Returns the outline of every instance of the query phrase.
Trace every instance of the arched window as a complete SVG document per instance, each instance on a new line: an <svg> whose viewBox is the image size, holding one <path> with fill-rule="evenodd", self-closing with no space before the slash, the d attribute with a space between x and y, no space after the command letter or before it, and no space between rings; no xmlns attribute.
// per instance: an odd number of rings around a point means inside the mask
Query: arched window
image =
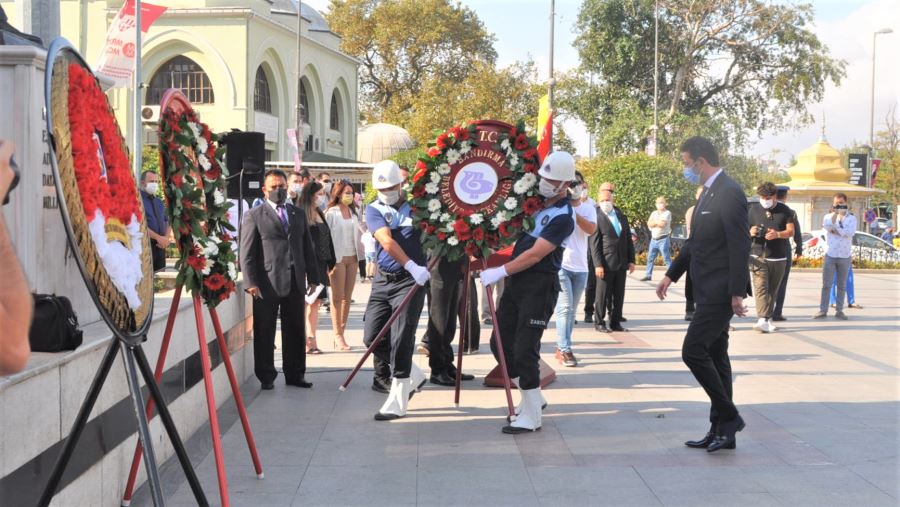
<svg viewBox="0 0 900 507"><path fill-rule="evenodd" d="M338 96L338 92L339 91L335 90L332 96L330 108L330 129L337 131L341 131L340 124L340 114Z"/></svg>
<svg viewBox="0 0 900 507"><path fill-rule="evenodd" d="M309 120L310 116L309 111L309 104L306 87L303 81L301 79L300 86L300 102L302 110L302 118L303 122L309 124Z"/></svg>
<svg viewBox="0 0 900 507"><path fill-rule="evenodd" d="M157 70L150 82L146 103L150 105L158 105L166 89L173 88L180 89L193 104L214 104L214 92L208 76L198 64L186 56L176 56L165 63Z"/></svg>
<svg viewBox="0 0 900 507"><path fill-rule="evenodd" d="M254 100L254 110L271 114L272 112L272 107L270 91L268 80L265 72L261 66L256 70Z"/></svg>

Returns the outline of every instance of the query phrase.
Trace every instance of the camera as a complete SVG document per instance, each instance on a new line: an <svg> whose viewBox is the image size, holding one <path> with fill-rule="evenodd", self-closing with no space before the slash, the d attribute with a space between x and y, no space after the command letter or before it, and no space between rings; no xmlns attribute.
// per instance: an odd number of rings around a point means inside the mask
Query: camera
<svg viewBox="0 0 900 507"><path fill-rule="evenodd" d="M759 239L765 239L765 237L768 231L768 229L765 225L761 224L758 224L756 233L755 237Z"/></svg>
<svg viewBox="0 0 900 507"><path fill-rule="evenodd" d="M15 161L14 157L11 157L9 164L14 176L10 184L9 188L2 204L5 205L9 203L10 195L17 186L19 182L20 176L19 169Z"/></svg>

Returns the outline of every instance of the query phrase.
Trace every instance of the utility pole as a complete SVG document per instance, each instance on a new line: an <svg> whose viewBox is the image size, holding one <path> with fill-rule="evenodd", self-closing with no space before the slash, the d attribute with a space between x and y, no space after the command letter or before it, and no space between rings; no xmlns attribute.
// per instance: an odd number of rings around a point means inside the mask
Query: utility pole
<svg viewBox="0 0 900 507"><path fill-rule="evenodd" d="M651 137L648 146L648 154L655 157L657 153L658 137L658 94L659 72L658 30L659 24L659 2L656 0L654 12L654 86L653 109L654 118L651 130Z"/></svg>
<svg viewBox="0 0 900 507"><path fill-rule="evenodd" d="M553 121L555 114L555 102L554 98L556 82L554 74L554 38L555 16L555 0L551 0L550 21L550 44L549 67L549 114L550 122L548 135L550 136L550 151L553 152Z"/></svg>
<svg viewBox="0 0 900 507"><path fill-rule="evenodd" d="M133 126L133 171L137 180L139 180L142 170L142 131L143 127L141 114L142 102L142 74L141 70L142 62L142 12L141 0L135 0L135 63L132 116Z"/></svg>
<svg viewBox="0 0 900 507"><path fill-rule="evenodd" d="M302 164L302 155L304 147L303 122L303 113L301 99L302 77L301 54L302 24L301 5L301 0L296 0L297 10L297 30L296 53L296 81L297 85L296 106L296 140L298 153Z"/></svg>

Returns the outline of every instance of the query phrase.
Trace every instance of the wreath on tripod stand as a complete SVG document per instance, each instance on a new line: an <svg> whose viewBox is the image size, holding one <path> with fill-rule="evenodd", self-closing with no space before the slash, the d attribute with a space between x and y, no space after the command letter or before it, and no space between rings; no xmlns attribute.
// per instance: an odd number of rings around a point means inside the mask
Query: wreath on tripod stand
<svg viewBox="0 0 900 507"><path fill-rule="evenodd" d="M218 160L217 137L193 110L178 112L168 108L159 120L159 146L165 183L164 190L168 214L180 256L175 266L179 273L175 281L194 293L199 293L208 307L215 307L235 292L235 280L237 275L233 233L234 228L227 219L227 211L231 206L225 195L227 171Z"/></svg>

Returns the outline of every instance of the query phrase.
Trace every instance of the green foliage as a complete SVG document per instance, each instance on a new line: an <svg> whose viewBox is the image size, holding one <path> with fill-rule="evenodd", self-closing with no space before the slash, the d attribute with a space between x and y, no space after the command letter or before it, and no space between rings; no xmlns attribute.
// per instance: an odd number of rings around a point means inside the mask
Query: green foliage
<svg viewBox="0 0 900 507"><path fill-rule="evenodd" d="M614 204L623 211L635 230L645 230L650 213L655 209L655 199L660 196L666 196L668 203L668 209L673 213L673 224L682 222L686 210L693 204L695 188L683 178L681 163L672 158L663 156L651 157L640 153L605 160L597 158L579 162L579 168L585 175L592 197L596 199L600 184L604 182L612 182L615 186Z"/></svg>
<svg viewBox="0 0 900 507"><path fill-rule="evenodd" d="M741 185L747 195L751 196L756 194L756 188L761 184L765 182L772 182L776 184L782 183L790 180L786 175L769 173L760 163L758 160L748 157L739 155L726 155L722 157L722 166L731 178Z"/></svg>
<svg viewBox="0 0 900 507"><path fill-rule="evenodd" d="M874 143L877 157L881 159L881 165L876 178L876 188L886 191L884 195L879 198L894 204L900 203L900 119L896 114L896 109L892 107L886 118L886 129L878 132ZM894 217L896 225L898 217Z"/></svg>
<svg viewBox="0 0 900 507"><path fill-rule="evenodd" d="M659 0L659 131L658 140L659 152L673 154L680 140L695 134L710 136L720 148L742 145L750 133L782 129L811 121L806 105L821 100L827 81L838 83L845 74L845 63L831 58L827 49L809 28L813 13L811 6L765 2L761 0ZM597 137L599 153L607 156L643 150L653 123L654 76L654 0L584 0L575 28L581 67L560 82L560 106L568 113L582 120Z"/></svg>

